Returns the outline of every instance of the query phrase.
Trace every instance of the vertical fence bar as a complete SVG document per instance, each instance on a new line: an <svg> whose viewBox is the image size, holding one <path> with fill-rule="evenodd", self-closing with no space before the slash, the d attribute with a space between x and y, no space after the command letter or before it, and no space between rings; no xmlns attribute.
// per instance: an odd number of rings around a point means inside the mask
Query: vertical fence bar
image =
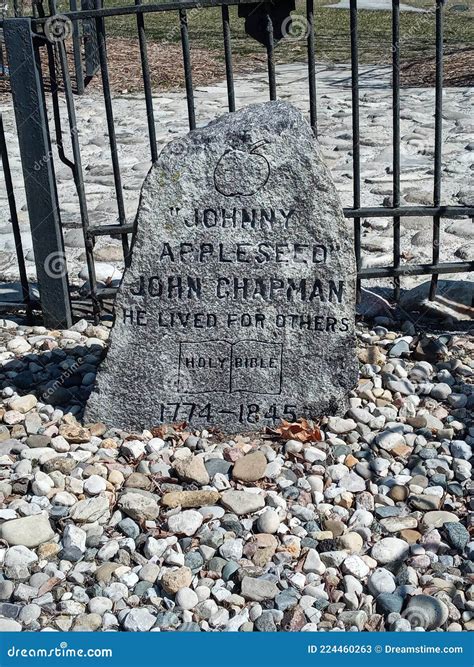
<svg viewBox="0 0 474 667"><path fill-rule="evenodd" d="M112 104L111 97L106 48L105 23L103 17L96 17L96 24L97 40L102 81L104 100L112 163L117 204L119 224L122 226L126 224L125 212L120 170ZM123 233L122 238L122 246L125 260L126 262L129 254L129 245L127 235ZM99 0L97 6L99 9L101 4Z"/></svg>
<svg viewBox="0 0 474 667"><path fill-rule="evenodd" d="M180 25L183 60L183 64L185 76L185 82L187 102L188 114L189 129L194 130L196 126L193 85L192 78L192 71L190 54L189 35L187 15L186 10L179 10Z"/></svg>
<svg viewBox="0 0 474 667"><path fill-rule="evenodd" d="M152 162L157 162L158 156L155 123L154 115L152 91L147 49L147 43L143 13L139 12L136 17L140 51L141 63L146 107L149 138ZM141 4L139 0L135 0L135 5L138 6Z"/></svg>
<svg viewBox="0 0 474 667"><path fill-rule="evenodd" d="M308 74L310 105L310 123L316 137L317 135L317 102L316 79L315 41L314 20L314 0L307 0L306 10L307 28L308 31L307 42Z"/></svg>
<svg viewBox="0 0 474 667"><path fill-rule="evenodd" d="M274 38L273 21L270 13L267 7L267 12L265 16L267 39L266 49L267 51L267 63L269 86L269 92L270 100L273 101L277 99L276 90L276 77L275 72L274 49Z"/></svg>
<svg viewBox="0 0 474 667"><path fill-rule="evenodd" d="M231 34L230 30L229 9L227 5L222 5L222 20L224 43L226 73L226 77L228 100L228 107L230 112L235 112L235 98L234 83L232 59Z"/></svg>
<svg viewBox="0 0 474 667"><path fill-rule="evenodd" d="M74 19L72 27L73 52L74 66L76 82L76 92L81 95L84 93L84 75L82 59L81 38L81 27L79 21L75 20ZM70 8L72 12L77 11L78 7L77 4L77 0L70 0Z"/></svg>
<svg viewBox="0 0 474 667"><path fill-rule="evenodd" d="M436 71L435 94L435 142L434 165L434 187L433 194L434 206L440 206L441 196L442 145L442 119L443 97L443 10L444 0L437 0L436 9ZM436 215L433 219L433 232L432 263L436 265L439 263L440 253L440 216ZM433 274L430 285L429 300L435 299L438 283L438 274Z"/></svg>
<svg viewBox="0 0 474 667"><path fill-rule="evenodd" d="M399 0L393 0L392 5L392 102L393 126L393 207L397 208L400 204L400 40L399 32L400 16ZM394 268L399 268L400 264L400 216L394 216L393 221L393 262ZM397 302L400 296L400 278L398 275L394 280L394 297Z"/></svg>
<svg viewBox="0 0 474 667"><path fill-rule="evenodd" d="M22 241L18 218L10 166L6 142L3 120L3 116L0 112L0 150L8 201L17 258L22 294L22 300L26 307L27 315L29 319L31 316L31 303L29 290L29 286L24 258Z"/></svg>
<svg viewBox="0 0 474 667"><path fill-rule="evenodd" d="M358 50L358 29L357 0L350 0L350 30L351 52L351 79L352 101L352 134L353 156L353 205L355 209L360 208L360 144L359 127L360 123L359 110L359 73ZM361 220L359 216L354 219L354 236L356 263L358 275L361 268ZM357 298L360 299L361 281L357 277Z"/></svg>
<svg viewBox="0 0 474 667"><path fill-rule="evenodd" d="M69 328L72 323L71 308L63 239L48 124L41 75L41 66L38 50L34 45L30 18L5 19L4 32L10 70L10 79L26 194L43 315L46 326L53 328Z"/></svg>
<svg viewBox="0 0 474 667"><path fill-rule="evenodd" d="M76 114L65 46L64 42L59 42L58 47L63 83L66 101L71 142L74 162L72 168L79 204L84 240L89 281L89 289L91 297L94 315L97 320L100 312L100 304L96 295L97 286L93 252L93 240L88 233L89 227L89 220L87 202L84 184Z"/></svg>

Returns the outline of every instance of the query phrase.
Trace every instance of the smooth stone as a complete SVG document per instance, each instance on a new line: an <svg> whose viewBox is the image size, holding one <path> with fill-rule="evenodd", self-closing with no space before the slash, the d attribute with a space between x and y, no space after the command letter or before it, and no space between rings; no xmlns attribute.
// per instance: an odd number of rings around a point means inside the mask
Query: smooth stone
<svg viewBox="0 0 474 667"><path fill-rule="evenodd" d="M171 532L191 536L195 534L202 524L204 519L203 515L198 511L190 509L181 512L168 518L168 527Z"/></svg>
<svg viewBox="0 0 474 667"><path fill-rule="evenodd" d="M409 552L409 546L405 541L398 538L389 537L383 538L372 547L371 553L371 557L380 564L386 564L404 560Z"/></svg>
<svg viewBox="0 0 474 667"><path fill-rule="evenodd" d="M246 482L257 481L263 477L267 466L267 460L264 454L260 450L246 455L235 462L232 472L233 479Z"/></svg>
<svg viewBox="0 0 474 667"><path fill-rule="evenodd" d="M259 510L265 506L265 502L262 494L258 494L242 491L229 490L222 492L221 501L225 508L233 512L238 515L250 514Z"/></svg>
<svg viewBox="0 0 474 667"><path fill-rule="evenodd" d="M52 539L55 534L48 519L45 515L41 514L19 518L7 521L0 525L0 537L6 541L10 546L21 545L30 548L34 548Z"/></svg>
<svg viewBox="0 0 474 667"><path fill-rule="evenodd" d="M403 606L403 598L399 596L392 593L381 593L376 599L375 603L377 612L382 614L387 615L391 613L400 613Z"/></svg>
<svg viewBox="0 0 474 667"><path fill-rule="evenodd" d="M257 523L258 530L263 533L275 534L277 532L280 525L280 519L278 514L275 510L271 509L266 509L259 517Z"/></svg>
<svg viewBox="0 0 474 667"><path fill-rule="evenodd" d="M384 568L376 568L368 579L368 587L371 593L376 597L383 593L392 593L396 590L396 585L394 577L391 572L390 572Z"/></svg>
<svg viewBox="0 0 474 667"><path fill-rule="evenodd" d="M246 576L242 579L241 588L241 594L245 599L259 602L265 600L271 600L275 598L279 591L277 586L274 582L262 579L254 578Z"/></svg>
<svg viewBox="0 0 474 667"><path fill-rule="evenodd" d="M136 521L141 522L144 520L152 520L156 519L159 513L159 507L157 502L153 498L145 496L140 493L126 492L119 497L118 506L122 511Z"/></svg>
<svg viewBox="0 0 474 667"><path fill-rule="evenodd" d="M449 523L454 523L459 522L459 517L454 514L450 512L441 510L431 511L425 513L422 520L422 525L426 528L441 528L444 524Z"/></svg>
<svg viewBox="0 0 474 667"><path fill-rule="evenodd" d="M198 603L199 599L197 595L191 588L187 587L183 587L177 591L175 601L178 607L184 610L190 610L194 608Z"/></svg>
<svg viewBox="0 0 474 667"><path fill-rule="evenodd" d="M218 502L220 495L217 491L200 490L198 491L175 491L164 494L161 500L162 504L168 507L174 508L179 506L183 508L188 508L210 506Z"/></svg>

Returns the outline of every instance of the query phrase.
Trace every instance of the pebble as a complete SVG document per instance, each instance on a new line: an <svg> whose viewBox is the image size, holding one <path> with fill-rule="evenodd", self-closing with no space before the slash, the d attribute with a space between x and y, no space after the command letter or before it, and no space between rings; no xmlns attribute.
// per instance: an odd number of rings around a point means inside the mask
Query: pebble
<svg viewBox="0 0 474 667"><path fill-rule="evenodd" d="M168 518L168 529L172 532L189 536L193 536L203 523L203 515L199 512L195 510L185 510Z"/></svg>
<svg viewBox="0 0 474 667"><path fill-rule="evenodd" d="M137 521L149 520L153 520L159 515L159 507L157 501L150 497L145 496L139 493L129 493L124 494L119 498L118 505L120 509L133 519Z"/></svg>
<svg viewBox="0 0 474 667"><path fill-rule="evenodd" d="M259 516L257 523L258 530L263 533L276 534L280 525L280 519L278 514L275 510L267 509Z"/></svg>
<svg viewBox="0 0 474 667"><path fill-rule="evenodd" d="M150 630L156 624L156 617L145 608L137 608L129 611L124 620L123 624L124 630L131 632L145 632Z"/></svg>
<svg viewBox="0 0 474 667"><path fill-rule="evenodd" d="M384 568L377 568L370 576L368 580L368 586L371 593L376 597L383 593L392 593L395 591L396 587L395 579L392 573L388 570Z"/></svg>
<svg viewBox="0 0 474 667"><path fill-rule="evenodd" d="M259 510L265 506L263 495L242 491L229 490L222 493L221 501L224 506L239 516L246 514L250 514Z"/></svg>
<svg viewBox="0 0 474 667"><path fill-rule="evenodd" d="M264 454L260 450L246 455L235 462L232 472L233 479L246 482L251 482L259 480L264 476L267 465L267 460Z"/></svg>
<svg viewBox="0 0 474 667"><path fill-rule="evenodd" d="M202 458L197 456L190 456L183 459L175 459L174 464L175 471L180 479L187 482L193 482L200 485L205 485L209 483L210 479Z"/></svg>
<svg viewBox="0 0 474 667"><path fill-rule="evenodd" d="M184 587L177 591L175 599L176 604L183 610L190 610L194 608L198 604L199 600L198 596L195 591L188 587Z"/></svg>
<svg viewBox="0 0 474 667"><path fill-rule="evenodd" d="M241 595L247 600L253 600L259 602L265 600L270 600L275 598L278 593L278 589L275 583L271 581L249 577L244 577L241 584Z"/></svg>
<svg viewBox="0 0 474 667"><path fill-rule="evenodd" d="M180 507L185 508L191 508L208 506L213 505L218 502L220 495L218 492L209 490L202 490L198 491L175 491L167 493L162 497L161 501L163 505L172 508Z"/></svg>
<svg viewBox="0 0 474 667"><path fill-rule="evenodd" d="M377 563L386 564L404 560L408 554L409 550L409 545L403 540L398 538L388 537L380 540L372 547L371 556Z"/></svg>
<svg viewBox="0 0 474 667"><path fill-rule="evenodd" d="M91 475L84 483L84 491L89 495L94 496L99 494L106 490L106 482L103 477L101 477L98 475Z"/></svg>
<svg viewBox="0 0 474 667"><path fill-rule="evenodd" d="M7 521L0 525L0 537L4 540L11 546L18 545L22 545L29 548L34 548L45 542L53 538L55 534L47 517L43 514L24 517Z"/></svg>
<svg viewBox="0 0 474 667"><path fill-rule="evenodd" d="M448 541L453 548L461 552L462 552L467 545L469 541L469 532L461 523L457 522L446 522L442 525L447 536Z"/></svg>

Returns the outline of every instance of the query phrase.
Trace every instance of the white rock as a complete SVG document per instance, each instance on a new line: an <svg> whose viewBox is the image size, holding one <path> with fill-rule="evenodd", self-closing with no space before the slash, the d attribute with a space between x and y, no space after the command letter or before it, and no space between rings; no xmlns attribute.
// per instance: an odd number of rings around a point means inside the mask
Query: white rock
<svg viewBox="0 0 474 667"><path fill-rule="evenodd" d="M362 579L366 577L369 573L370 569L362 559L357 555L354 554L347 557L342 564L342 568L345 573L352 575L358 579Z"/></svg>
<svg viewBox="0 0 474 667"><path fill-rule="evenodd" d="M260 532L263 533L275 534L277 532L280 525L280 519L278 514L275 510L271 509L266 509L259 517L257 523L257 527Z"/></svg>
<svg viewBox="0 0 474 667"><path fill-rule="evenodd" d="M184 610L191 610L199 603L199 599L197 594L192 589L188 587L184 587L177 592L175 597L175 601L178 607Z"/></svg>
<svg viewBox="0 0 474 667"><path fill-rule="evenodd" d="M64 530L62 541L63 552L62 557L66 560L76 561L81 558L86 549L86 541L87 535L85 531L73 524L67 524Z"/></svg>
<svg viewBox="0 0 474 667"><path fill-rule="evenodd" d="M387 537L388 538L383 538L372 547L371 554L372 558L381 564L385 564L403 560L409 554L409 546L406 542L399 538Z"/></svg>
<svg viewBox="0 0 474 667"><path fill-rule="evenodd" d="M393 574L384 568L377 568L370 576L368 580L368 586L370 591L375 597L382 593L393 593L396 588L396 583Z"/></svg>
<svg viewBox="0 0 474 667"><path fill-rule="evenodd" d="M328 430L333 433L338 434L342 434L347 433L356 429L357 423L352 419L345 419L338 417L328 417Z"/></svg>
<svg viewBox="0 0 474 667"><path fill-rule="evenodd" d="M138 608L130 610L126 617L123 625L125 630L131 632L145 632L150 630L154 625L156 621L156 617L151 614L146 608Z"/></svg>
<svg viewBox="0 0 474 667"><path fill-rule="evenodd" d="M37 404L37 398L31 394L26 395L12 399L9 402L9 408L12 410L17 411L24 414L33 409Z"/></svg>
<svg viewBox="0 0 474 667"><path fill-rule="evenodd" d="M101 493L106 490L106 482L104 478L98 475L92 475L84 481L84 490L88 495L93 496L99 495Z"/></svg>
<svg viewBox="0 0 474 667"><path fill-rule="evenodd" d="M322 562L318 553L315 549L309 549L305 560L303 566L303 571L307 573L313 573L321 575L326 571L326 567L323 562Z"/></svg>
<svg viewBox="0 0 474 667"><path fill-rule="evenodd" d="M195 510L186 510L168 518L168 526L170 531L174 533L187 535L188 536L194 535L203 522L203 515Z"/></svg>

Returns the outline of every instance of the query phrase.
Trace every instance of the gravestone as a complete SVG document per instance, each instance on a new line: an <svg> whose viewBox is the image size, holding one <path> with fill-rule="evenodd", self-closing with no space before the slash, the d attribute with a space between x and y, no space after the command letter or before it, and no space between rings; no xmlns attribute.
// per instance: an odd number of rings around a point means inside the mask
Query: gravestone
<svg viewBox="0 0 474 667"><path fill-rule="evenodd" d="M167 146L149 173L142 190L131 264L125 273L116 301L116 316L109 352L101 368L86 413L86 421L100 421L126 429L150 428L161 423L186 421L191 427L214 426L227 433L275 426L282 419L316 417L342 409L347 395L357 380L354 334L356 276L351 234L331 177L322 160L310 126L296 108L280 101L254 105L223 117Z"/></svg>

